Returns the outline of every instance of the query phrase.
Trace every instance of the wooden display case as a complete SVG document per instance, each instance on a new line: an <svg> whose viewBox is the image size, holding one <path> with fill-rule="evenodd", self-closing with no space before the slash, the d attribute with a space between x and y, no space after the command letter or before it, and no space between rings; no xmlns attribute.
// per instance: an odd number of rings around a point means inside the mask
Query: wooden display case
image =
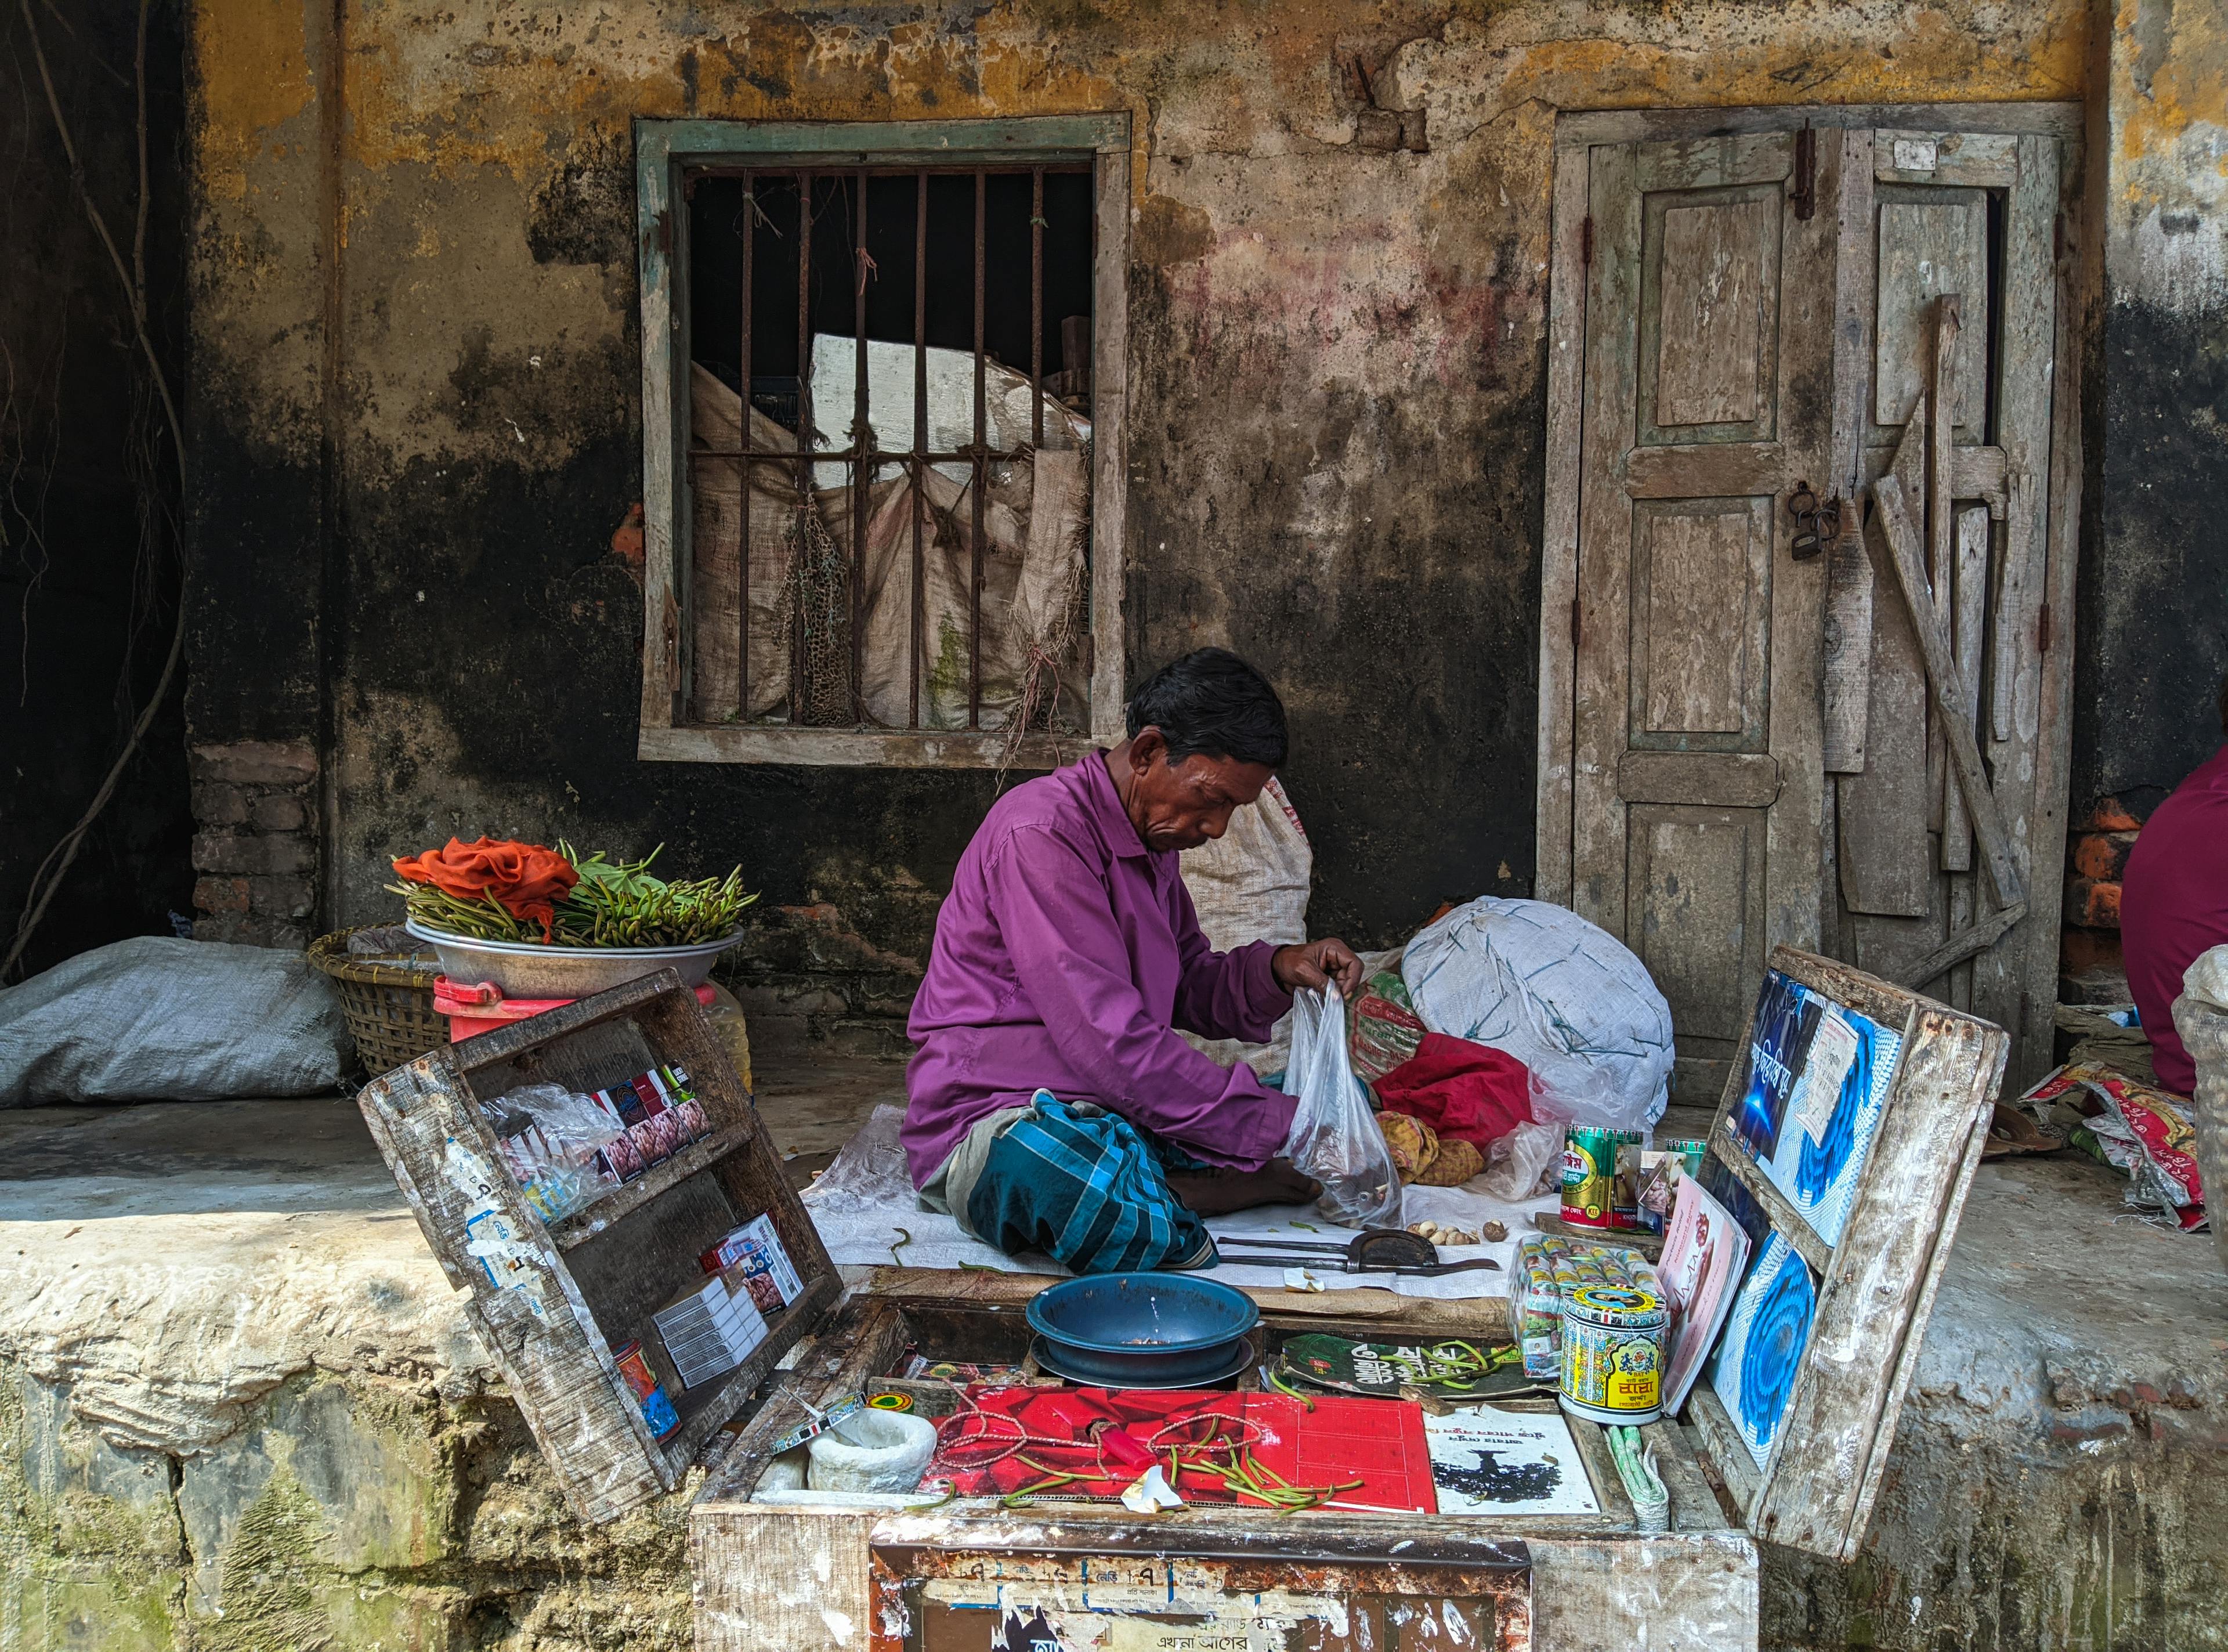
<svg viewBox="0 0 2228 1652"><path fill-rule="evenodd" d="M1143 1517L1116 1505L961 1498L931 1510L759 1490L775 1441L820 1407L895 1373L901 1354L1014 1364L1026 1356L1025 1303L1047 1280L1020 1275L885 1268L846 1293L694 998L667 974L431 1054L366 1089L362 1107L451 1278L474 1293L473 1316L579 1512L604 1521L672 1487L692 1462L708 1456L711 1473L690 1514L698 1652L1008 1652L1376 1649L1754 1647L1758 1538L1844 1559L1860 1544L2006 1056L2001 1029L1826 959L1780 948L1772 969L1901 1035L1885 1109L1837 1245L1826 1246L1745 1156L1727 1117L1748 1085L1748 1060L1735 1062L1708 1151L1816 1273L1816 1311L1772 1456L1760 1470L1704 1379L1681 1422L1649 1425L1671 1499L1669 1531L1642 1533L1596 1425L1569 1418L1600 1514L1513 1518L1203 1506ZM568 1222L545 1228L504 1174L476 1103L540 1078L596 1089L677 1058L695 1079L715 1129L711 1138ZM697 1276L696 1255L734 1226L770 1212L805 1285L743 1368L679 1399L683 1428L662 1446L651 1437L609 1351L648 1332L650 1313ZM1390 1312L1327 1318L1323 1299L1259 1291L1261 1354L1297 1332L1329 1330L1382 1341L1506 1341L1507 1302L1401 1302ZM465 1220L492 1207L510 1225L512 1286L500 1288L464 1233ZM764 1402L735 1423L769 1377Z"/></svg>

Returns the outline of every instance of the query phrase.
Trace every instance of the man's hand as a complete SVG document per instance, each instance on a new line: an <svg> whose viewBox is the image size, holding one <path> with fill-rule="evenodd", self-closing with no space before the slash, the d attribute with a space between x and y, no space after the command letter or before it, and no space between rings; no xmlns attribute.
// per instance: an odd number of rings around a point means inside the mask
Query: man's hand
<svg viewBox="0 0 2228 1652"><path fill-rule="evenodd" d="M1332 938L1278 948L1271 956L1272 974L1278 985L1290 993L1303 988L1320 989L1335 977L1343 995L1350 999L1358 994L1364 979L1362 964L1342 940Z"/></svg>

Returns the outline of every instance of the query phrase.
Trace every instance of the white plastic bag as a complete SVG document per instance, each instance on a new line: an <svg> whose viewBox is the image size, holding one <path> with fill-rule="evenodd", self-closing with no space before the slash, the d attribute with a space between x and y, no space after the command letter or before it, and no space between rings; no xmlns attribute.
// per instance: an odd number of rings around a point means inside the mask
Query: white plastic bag
<svg viewBox="0 0 2228 1652"><path fill-rule="evenodd" d="M1429 1029L1504 1051L1526 1063L1535 1079L1534 1113L1553 1112L1582 1124L1646 1132L1666 1109L1674 1051L1670 1008L1639 958L1609 933L1565 908L1544 902L1484 897L1450 912L1418 934L1405 948L1401 970L1418 1014Z"/></svg>
<svg viewBox="0 0 2228 1652"><path fill-rule="evenodd" d="M1565 1137L1565 1124L1559 1119L1524 1122L1491 1143L1488 1156L1488 1167L1477 1186L1486 1194L1506 1202L1521 1204L1552 1190L1559 1178Z"/></svg>
<svg viewBox="0 0 2228 1652"><path fill-rule="evenodd" d="M1298 1105L1284 1153L1298 1171L1322 1184L1318 1212L1332 1222L1352 1227L1401 1226L1402 1187L1392 1156L1348 1061L1343 1001L1335 983L1319 992L1303 989L1295 996L1291 1062L1286 1076L1286 1091Z"/></svg>

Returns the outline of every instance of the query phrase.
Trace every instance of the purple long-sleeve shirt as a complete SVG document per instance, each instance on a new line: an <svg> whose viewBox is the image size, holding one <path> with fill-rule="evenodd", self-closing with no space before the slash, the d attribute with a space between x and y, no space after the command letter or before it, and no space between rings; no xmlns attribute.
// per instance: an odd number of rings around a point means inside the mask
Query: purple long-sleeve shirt
<svg viewBox="0 0 2228 1652"><path fill-rule="evenodd" d="M1256 1169L1277 1153L1289 1132L1295 1104L1264 1087L1245 1063L1226 1069L1184 1042L1176 1026L1207 1037L1264 1041L1292 1001L1273 979L1269 942L1216 954L1202 934L1175 853L1149 851L1130 821L1099 752L1015 788L994 805L962 857L938 915L929 965L912 1011L907 1034L918 1047L906 1072L909 1105L901 1134L914 1183L925 1186L976 1121L1045 1089L1064 1100L1097 1102L1210 1164Z"/></svg>

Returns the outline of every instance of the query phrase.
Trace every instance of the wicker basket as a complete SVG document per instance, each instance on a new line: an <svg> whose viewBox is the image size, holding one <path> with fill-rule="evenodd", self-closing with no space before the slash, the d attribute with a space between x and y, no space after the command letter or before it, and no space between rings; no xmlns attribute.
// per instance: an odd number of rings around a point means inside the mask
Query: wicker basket
<svg viewBox="0 0 2228 1652"><path fill-rule="evenodd" d="M440 971L437 960L349 954L348 944L355 929L325 934L307 949L308 960L337 983L346 1021L363 1066L374 1079L450 1041L449 1020L433 1010L433 984Z"/></svg>

